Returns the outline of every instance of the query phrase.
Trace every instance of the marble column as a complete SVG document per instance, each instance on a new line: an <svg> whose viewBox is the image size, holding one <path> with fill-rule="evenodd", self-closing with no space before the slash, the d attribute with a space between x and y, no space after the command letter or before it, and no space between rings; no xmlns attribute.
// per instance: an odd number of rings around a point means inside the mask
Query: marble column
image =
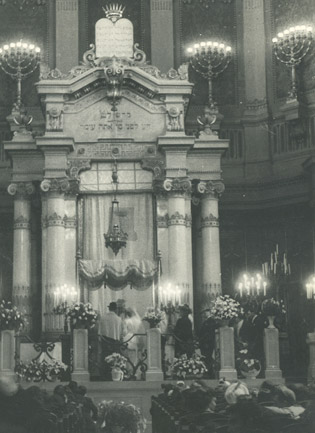
<svg viewBox="0 0 315 433"><path fill-rule="evenodd" d="M150 15L151 21L151 63L159 68L163 72L167 72L169 69L174 67L174 52L173 47L174 43L173 28L174 27L173 20L174 20L173 13L173 0L150 0L151 11Z"/></svg>
<svg viewBox="0 0 315 433"><path fill-rule="evenodd" d="M193 300L189 298L191 289L189 284L190 276L187 267L188 262L187 257L191 248L191 238L188 242L186 223L187 225L186 208L186 202L187 196L190 196L191 188L190 180L183 178L181 179L166 179L164 183L164 188L168 193L168 245L169 267L169 280L173 287L178 287L180 293L181 303L186 303L193 307Z"/></svg>
<svg viewBox="0 0 315 433"><path fill-rule="evenodd" d="M309 333L308 332L306 341L309 347L309 362L308 369L307 378L310 383L314 380L315 374L315 332L311 333Z"/></svg>
<svg viewBox="0 0 315 433"><path fill-rule="evenodd" d="M201 215L200 222L202 254L201 260L202 264L201 275L201 286L197 289L201 290L198 294L198 306L201 310L205 306L209 306L209 303L216 295L221 294L221 273L220 250L219 227L218 202L218 197L224 190L224 184L220 181L210 181L206 182L199 182L197 186L198 193L201 194Z"/></svg>
<svg viewBox="0 0 315 433"><path fill-rule="evenodd" d="M30 182L21 183L13 183L7 188L10 195L14 196L14 221L13 226L14 230L13 259L13 278L12 301L15 306L25 314L28 322L26 330L30 330L32 326L32 314L31 291L31 228L30 224L31 212L31 204L30 200L32 195L35 191L34 185Z"/></svg>
<svg viewBox="0 0 315 433"><path fill-rule="evenodd" d="M45 261L44 271L45 279L42 290L43 308L43 331L51 333L57 332L61 332L63 328L63 317L53 314L54 302L54 294L57 288L67 284L66 277L66 270L67 264L65 236L65 226L66 222L65 205L65 194L70 188L70 183L68 179L44 179L41 184L41 189L46 196L43 201L43 241L45 241L45 245L43 245L43 261Z"/></svg>

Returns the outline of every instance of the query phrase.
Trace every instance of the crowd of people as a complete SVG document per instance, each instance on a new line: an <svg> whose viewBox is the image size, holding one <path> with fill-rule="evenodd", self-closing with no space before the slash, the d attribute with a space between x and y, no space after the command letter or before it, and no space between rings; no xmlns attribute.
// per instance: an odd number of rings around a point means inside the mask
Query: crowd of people
<svg viewBox="0 0 315 433"><path fill-rule="evenodd" d="M177 385L163 384L164 391L157 399L171 416L181 427L178 431L186 431L208 433L292 433L313 433L315 429L315 386L308 387L301 384L285 385L276 385L268 381L263 382L260 388L250 391L245 383L239 381L232 383L221 380L218 387L214 389L210 388L203 381L195 381L187 388L183 382L178 382ZM159 427L159 413L154 413L154 403L152 407L153 423L153 431L157 433L167 433L167 427L163 426L163 432Z"/></svg>
<svg viewBox="0 0 315 433"><path fill-rule="evenodd" d="M91 398L86 396L87 390L85 386L79 386L76 381L71 381L66 385L57 385L54 389L53 393L49 393L39 387L34 385L24 389L11 378L0 377L0 433L55 433L61 431L72 433L95 433L98 411Z"/></svg>

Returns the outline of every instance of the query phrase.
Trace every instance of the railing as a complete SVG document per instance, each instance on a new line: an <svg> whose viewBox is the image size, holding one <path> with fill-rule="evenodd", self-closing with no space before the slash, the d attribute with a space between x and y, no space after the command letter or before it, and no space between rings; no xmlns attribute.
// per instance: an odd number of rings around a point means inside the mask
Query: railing
<svg viewBox="0 0 315 433"><path fill-rule="evenodd" d="M109 367L105 362L105 357L117 352L126 358L126 368L124 376L124 380L145 380L145 373L147 370L147 365L145 361L147 360L147 350L145 347L146 334L142 334L133 334L128 340L120 341L113 340L102 335L91 335L89 338L89 371L92 379L111 380L110 371Z"/></svg>

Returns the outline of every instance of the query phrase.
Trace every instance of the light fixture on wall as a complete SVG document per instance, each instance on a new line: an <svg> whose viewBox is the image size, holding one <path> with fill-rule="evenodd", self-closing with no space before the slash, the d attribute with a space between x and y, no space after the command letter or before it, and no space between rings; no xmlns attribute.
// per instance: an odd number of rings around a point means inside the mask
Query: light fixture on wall
<svg viewBox="0 0 315 433"><path fill-rule="evenodd" d="M41 49L33 44L24 43L21 39L20 41L3 45L0 49L0 67L4 72L17 82L17 90L15 106L19 110L22 106L21 91L21 86L22 80L33 73L39 65L41 56L40 53Z"/></svg>
<svg viewBox="0 0 315 433"><path fill-rule="evenodd" d="M296 68L301 62L309 50L310 48L313 37L313 28L305 25L297 25L299 26L291 27L281 32L275 37L272 39L275 56L281 62L291 69L291 87L288 93L288 99L297 99L297 91Z"/></svg>
<svg viewBox="0 0 315 433"><path fill-rule="evenodd" d="M315 299L315 275L311 275L313 276L310 276L306 284L307 295L307 299Z"/></svg>
<svg viewBox="0 0 315 433"><path fill-rule="evenodd" d="M128 236L128 234L123 231L121 227L121 218L119 210L119 201L117 200L118 180L117 163L115 159L115 164L112 173L112 181L115 186L114 198L112 201L112 205L110 213L109 226L108 233L104 234L105 244L106 248L111 248L116 256L122 247L126 247Z"/></svg>
<svg viewBox="0 0 315 433"><path fill-rule="evenodd" d="M197 43L187 49L187 53L189 57L189 61L193 69L204 78L208 81L208 102L209 108L213 114L218 114L217 104L213 98L213 90L212 83L214 79L226 69L231 59L232 48L220 42L209 41Z"/></svg>

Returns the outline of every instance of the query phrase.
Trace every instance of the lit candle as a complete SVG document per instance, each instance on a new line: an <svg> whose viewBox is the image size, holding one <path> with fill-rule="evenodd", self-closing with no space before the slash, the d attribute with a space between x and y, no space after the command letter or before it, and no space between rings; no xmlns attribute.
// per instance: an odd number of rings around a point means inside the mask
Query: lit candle
<svg viewBox="0 0 315 433"><path fill-rule="evenodd" d="M267 284L264 280L263 285L263 293L265 297L266 295L266 288Z"/></svg>
<svg viewBox="0 0 315 433"><path fill-rule="evenodd" d="M240 297L242 297L242 293L243 285L242 283L239 283L239 286L238 286L240 294Z"/></svg>
<svg viewBox="0 0 315 433"><path fill-rule="evenodd" d="M307 299L311 299L312 297L312 288L310 283L308 283L306 284L307 292Z"/></svg>

